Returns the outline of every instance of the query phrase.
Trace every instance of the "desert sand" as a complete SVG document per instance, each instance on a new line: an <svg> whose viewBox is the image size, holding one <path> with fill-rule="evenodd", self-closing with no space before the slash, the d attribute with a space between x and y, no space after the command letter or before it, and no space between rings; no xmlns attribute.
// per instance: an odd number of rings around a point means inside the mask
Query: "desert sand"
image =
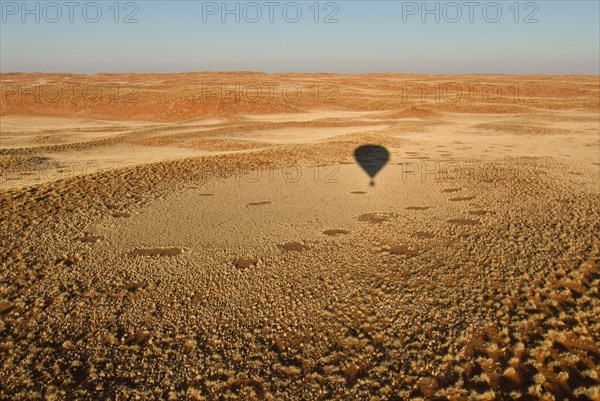
<svg viewBox="0 0 600 401"><path fill-rule="evenodd" d="M600 240L600 82L597 76L415 75L268 74L243 72L171 74L1 74L0 147L1 266L0 271L0 398L15 400L535 400L600 400ZM363 144L384 145L392 156L371 185L352 153ZM300 96L280 91L281 87L293 88ZM56 87L72 88L57 96Z"/></svg>

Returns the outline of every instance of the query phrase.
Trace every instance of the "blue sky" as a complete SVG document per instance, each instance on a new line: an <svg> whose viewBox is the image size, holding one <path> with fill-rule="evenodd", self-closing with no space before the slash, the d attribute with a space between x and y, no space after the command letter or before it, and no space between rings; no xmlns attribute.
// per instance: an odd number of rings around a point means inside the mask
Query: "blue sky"
<svg viewBox="0 0 600 401"><path fill-rule="evenodd" d="M319 14L315 23L315 1L277 1L273 8L273 22L269 21L269 6L263 1L226 2L226 8L235 9L238 2L239 12L223 15L223 2L185 1L120 1L116 24L114 1L96 1L103 15L96 17L96 5L81 0L73 10L73 23L63 0L55 1L61 13L46 1L28 1L27 6L33 13L25 13L21 1L1 1L0 71L93 73L100 72L168 72L250 70L268 72L327 72L350 73L389 72L425 73L600 74L600 10L598 1L520 1L517 8L514 1L479 1L470 8L462 1L426 2L426 8L435 12L423 15L423 2L389 1L342 1L318 3ZM124 19L133 11L138 22L125 23ZM324 18L332 13L337 22L325 23ZM297 22L289 22L296 19L298 7L302 13ZM234 22L237 13L241 22ZM263 13L258 19L257 8Z"/></svg>

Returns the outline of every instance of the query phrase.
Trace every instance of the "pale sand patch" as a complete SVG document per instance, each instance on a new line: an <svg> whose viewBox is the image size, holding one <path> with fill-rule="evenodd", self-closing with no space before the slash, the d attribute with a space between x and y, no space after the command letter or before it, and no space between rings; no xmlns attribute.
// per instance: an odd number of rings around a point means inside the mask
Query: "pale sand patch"
<svg viewBox="0 0 600 401"><path fill-rule="evenodd" d="M195 119L176 123L176 125L181 126L204 126L217 125L222 124L227 122L227 120L214 118L207 118L205 119Z"/></svg>
<svg viewBox="0 0 600 401"><path fill-rule="evenodd" d="M447 206L459 210L453 205L448 205L441 183L431 181L423 183L420 179L414 177L403 183L402 168L391 165L385 168L376 176L376 187L369 187L369 177L356 165L341 165L338 171L321 169L321 179L315 182L315 169L303 168L299 182L287 182L282 169L229 178L210 185L187 190L158 202L145 209L144 213L119 222L117 227L112 219L100 223L91 231L114 239L115 245L122 249L165 244L175 244L196 250L195 257L202 259L214 251L233 251L238 248L264 249L289 240L318 239L322 237L323 230L342 227L352 232L358 227L367 224L357 217L365 213L400 212L407 214L404 209L411 205ZM366 191L365 195L358 197L350 193L350 189ZM249 235L247 230L239 227L251 228L253 235ZM215 195L208 197L203 196L207 191ZM323 177L328 174L327 183ZM428 218L426 213L420 217Z"/></svg>
<svg viewBox="0 0 600 401"><path fill-rule="evenodd" d="M288 128L272 130L263 130L241 135L229 136L223 138L246 140L256 140L262 142L277 144L302 144L313 143L346 135L369 131L382 131L390 127L388 125L367 125L363 126L337 127L319 127L297 128Z"/></svg>
<svg viewBox="0 0 600 401"><path fill-rule="evenodd" d="M125 121L52 117L24 116L2 116L0 127L0 148L5 149L30 148L49 145L58 145L82 143L114 137L126 136L140 130L154 128L168 128L170 134L192 134L196 132L209 129L214 125L222 124L225 120L215 119L210 119L187 121L179 123L158 123L154 122L129 120ZM192 126L196 130L189 130Z"/></svg>
<svg viewBox="0 0 600 401"><path fill-rule="evenodd" d="M301 113L264 114L254 115L243 115L244 119L251 121L278 122L301 121L312 121L328 119L361 120L366 118L375 120L381 118L385 118L386 111L367 112L363 111L335 110L312 109Z"/></svg>
<svg viewBox="0 0 600 401"><path fill-rule="evenodd" d="M465 160L496 159L504 157L557 157L570 159L574 163L590 163L598 160L600 125L589 122L568 121L560 124L561 129L573 132L571 133L540 135L515 135L509 131L499 131L477 127L481 124L508 123L515 120L515 116L446 113L440 117L437 124L429 126L425 132L399 132L398 137L413 139L414 143L403 148L397 156L409 157L412 152L417 152L416 159L422 159L427 156L442 160ZM584 119L600 118L597 112L583 111L557 111L554 115L566 117L580 117ZM544 125L537 123L532 123L532 125ZM557 128L554 123L551 128Z"/></svg>
<svg viewBox="0 0 600 401"><path fill-rule="evenodd" d="M35 167L25 168L6 168L0 175L0 189L8 189L34 185L91 174L95 174L143 164L179 159L212 155L240 153L255 151L260 149L221 151L211 151L189 147L165 146L145 146L125 144L118 144L110 146L99 147L88 150L82 150L75 152L48 152L40 153L40 157L47 158L46 162Z"/></svg>
<svg viewBox="0 0 600 401"><path fill-rule="evenodd" d="M40 146L60 144L70 144L86 142L118 136L133 130L156 126L156 123L141 121L120 121L71 118L27 116L2 116L0 127L0 149L29 148Z"/></svg>
<svg viewBox="0 0 600 401"><path fill-rule="evenodd" d="M50 151L40 151L38 156L49 160L35 168L7 168L2 173L0 189L14 188L81 175L141 164L200 156L259 151L265 147L246 146L250 144L291 145L317 143L367 131L390 133L409 141L401 148L394 150L394 163L409 163L416 169L430 169L435 163L474 162L509 157L557 157L578 165L597 162L597 155L599 150L598 129L581 130L583 123L576 120L562 123L563 128L571 128L574 134L546 135L514 135L501 131L476 128L480 124L512 121L510 116L447 113L436 119L437 124L428 126L425 132L416 132L386 125L371 125L365 126L288 128L253 131L236 134L221 134L206 142L200 142L194 147L190 141L195 138L202 138L202 131L209 126L199 126L194 130L188 129L192 122L181 125L165 124L159 126L156 133L112 145L92 145L87 148ZM27 117L2 117L11 120L13 129L19 124L41 130L50 125L59 129L61 123L69 127L77 123L70 119ZM104 135L122 135L124 133L110 134L99 132L76 132L70 141L90 141ZM591 119L597 114L590 112L559 112L569 118ZM25 135L17 139L31 146L35 144L34 135ZM97 121L82 120L85 128L98 128ZM7 143L2 136L2 146ZM52 143L38 144L37 146L48 145ZM160 139L157 143L152 136ZM168 128L161 132L160 127Z"/></svg>
<svg viewBox="0 0 600 401"><path fill-rule="evenodd" d="M104 119L79 118L57 117L6 115L8 116L2 116L2 124L0 129L0 133L7 133L17 131L36 131L52 129L76 129L106 127L135 127L135 128L158 125L156 122L130 120L124 121Z"/></svg>

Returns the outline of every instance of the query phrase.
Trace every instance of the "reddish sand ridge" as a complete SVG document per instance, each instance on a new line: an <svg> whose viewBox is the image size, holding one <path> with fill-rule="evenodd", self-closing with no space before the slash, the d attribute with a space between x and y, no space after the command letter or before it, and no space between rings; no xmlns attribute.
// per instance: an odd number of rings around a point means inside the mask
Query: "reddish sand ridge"
<svg viewBox="0 0 600 401"><path fill-rule="evenodd" d="M88 75L0 73L2 107L0 115L51 115L64 117L68 115L125 120L178 121L186 119L231 116L242 114L294 113L307 108L334 107L353 110L397 110L412 106L422 106L425 100L429 112L440 111L506 113L524 112L532 108L551 109L577 108L591 110L598 109L598 79L593 76L563 76L451 75L381 74L360 75L338 74L267 74L247 72L214 73L160 74L100 74Z"/></svg>

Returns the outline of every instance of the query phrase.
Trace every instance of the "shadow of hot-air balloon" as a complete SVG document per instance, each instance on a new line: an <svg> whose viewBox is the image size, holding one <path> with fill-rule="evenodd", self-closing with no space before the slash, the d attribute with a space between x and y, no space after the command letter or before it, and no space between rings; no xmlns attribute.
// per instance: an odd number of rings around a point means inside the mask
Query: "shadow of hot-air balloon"
<svg viewBox="0 0 600 401"><path fill-rule="evenodd" d="M389 151L383 146L368 144L370 145L363 145L355 149L354 155L357 162L371 178L370 185L374 187L374 177L385 165L389 159Z"/></svg>

